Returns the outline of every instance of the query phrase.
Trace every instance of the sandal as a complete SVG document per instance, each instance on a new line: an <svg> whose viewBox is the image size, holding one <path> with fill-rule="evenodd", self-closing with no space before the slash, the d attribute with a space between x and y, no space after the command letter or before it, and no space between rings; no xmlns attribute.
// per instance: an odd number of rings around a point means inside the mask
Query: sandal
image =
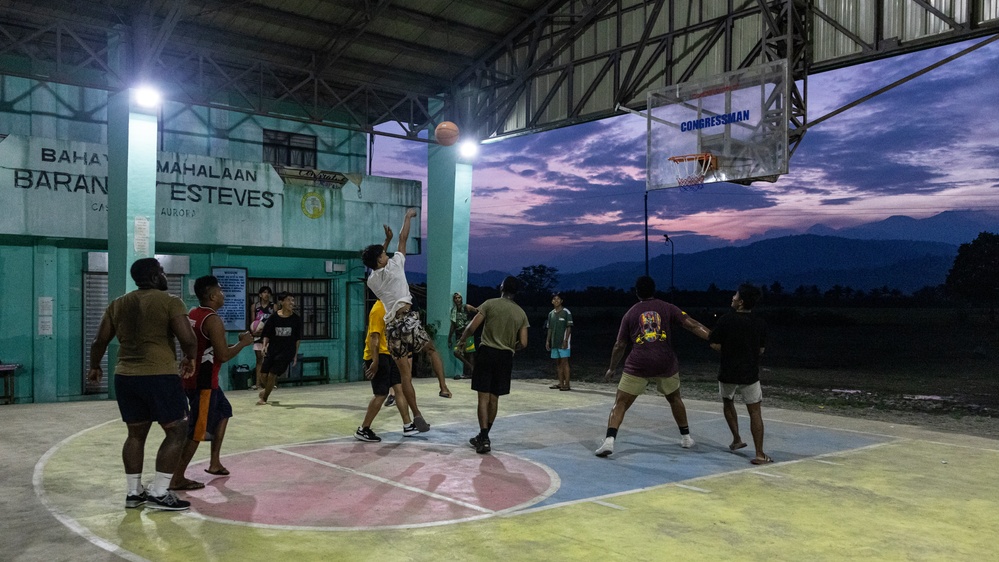
<svg viewBox="0 0 999 562"><path fill-rule="evenodd" d="M751 459L750 463L754 465L761 465L770 463L774 462L772 458L765 454L763 458L758 458L758 457Z"/></svg>
<svg viewBox="0 0 999 562"><path fill-rule="evenodd" d="M452 395L450 391L445 392L443 390L439 392L439 396L443 398L448 398L448 399L452 398Z"/></svg>
<svg viewBox="0 0 999 562"><path fill-rule="evenodd" d="M205 488L205 484L200 482L191 480L186 478L185 481L179 485L175 486L171 486L167 489L171 490L184 491L196 490Z"/></svg>
<svg viewBox="0 0 999 562"><path fill-rule="evenodd" d="M549 386L549 389L554 389L561 390L562 386L558 384L554 384L554 385Z"/></svg>

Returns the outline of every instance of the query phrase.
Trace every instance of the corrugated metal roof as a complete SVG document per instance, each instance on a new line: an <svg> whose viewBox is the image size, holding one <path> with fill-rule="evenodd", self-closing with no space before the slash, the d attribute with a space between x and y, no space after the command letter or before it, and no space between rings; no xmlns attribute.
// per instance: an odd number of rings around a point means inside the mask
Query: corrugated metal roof
<svg viewBox="0 0 999 562"><path fill-rule="evenodd" d="M785 34L773 18L783 5L804 21L795 40L809 45L798 72L820 71L999 32L999 0L815 0L789 3L748 0L446 0L3 0L0 4L0 72L42 80L115 90L144 75L164 78L169 98L182 102L367 130L392 119L403 125L407 138L414 138L442 115L430 115L431 98L442 97L451 106L444 114L479 130L483 138L515 135L613 115L622 106L640 109L647 91L759 62L780 52L766 50ZM114 51L123 40L137 59L120 69Z"/></svg>
<svg viewBox="0 0 999 562"><path fill-rule="evenodd" d="M347 80L396 88L402 83L419 93L436 94L446 91L451 79L476 61L478 57L534 13L544 0L408 0L359 2L354 0L292 0L204 1L200 2L113 0L86 2L59 0L9 1L10 12L4 14L6 23L37 27L61 20L109 28L120 25L132 26L147 17L152 35L171 21L171 10L178 9L175 24L163 47L163 52L204 49L223 59L229 53L242 57L251 52L271 62L299 68L315 57L330 56L340 62ZM340 71L335 63L324 71L335 77ZM393 71L405 79L392 79Z"/></svg>

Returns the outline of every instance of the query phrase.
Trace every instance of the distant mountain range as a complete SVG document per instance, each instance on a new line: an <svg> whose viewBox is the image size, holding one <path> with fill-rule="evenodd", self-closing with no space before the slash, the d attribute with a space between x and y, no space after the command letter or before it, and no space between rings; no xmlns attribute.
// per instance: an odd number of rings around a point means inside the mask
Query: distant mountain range
<svg viewBox="0 0 999 562"><path fill-rule="evenodd" d="M837 236L846 238L876 240L908 240L942 242L957 245L973 241L982 231L999 232L999 216L982 211L946 211L924 219L916 219L906 216L893 216L881 221L840 229L834 229L821 224L811 227L806 233L811 234Z"/></svg>
<svg viewBox="0 0 999 562"><path fill-rule="evenodd" d="M935 286L943 283L957 253L959 244L970 242L982 231L999 232L999 217L978 211L947 211L926 219L895 217L851 228L834 229L821 225L813 226L807 233L781 236L775 232L767 233L772 237L742 245L674 255L672 266L670 255L660 255L650 259L649 270L660 288L668 290L672 270L675 286L680 289L703 290L713 283L721 289L733 289L744 281L768 285L778 281L788 291L800 285L817 285L822 291L839 284L863 291L885 286L910 293L926 286ZM582 290L589 286L629 288L645 270L644 261L614 263L580 272L559 272L559 288L563 290ZM481 286L496 286L506 275L519 273L519 268L515 271L491 271L469 274L469 283ZM411 281L418 283L425 281L425 275L415 273L410 276Z"/></svg>
<svg viewBox="0 0 999 562"><path fill-rule="evenodd" d="M957 253L958 246L946 243L897 240L857 240L839 237L805 234L760 241L743 247L722 248L689 254L677 254L672 265L670 255L661 255L650 260L649 271L661 289L669 289L672 268L675 286L680 289L703 290L713 283L721 289L733 289L743 282L769 285L777 281L788 291L802 285L816 285L823 290L838 285L865 290L885 286L909 293L927 286L935 286L943 283ZM559 288L563 290L581 290L591 286L627 288L633 286L634 280L645 272L644 262L620 262L577 273L559 273ZM469 283L481 286L495 286L509 273L498 270L469 275Z"/></svg>

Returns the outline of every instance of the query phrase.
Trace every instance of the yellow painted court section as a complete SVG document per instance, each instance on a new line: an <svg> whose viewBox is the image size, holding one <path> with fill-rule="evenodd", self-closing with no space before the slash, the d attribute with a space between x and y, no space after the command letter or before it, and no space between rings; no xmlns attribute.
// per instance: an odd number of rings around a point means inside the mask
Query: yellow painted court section
<svg viewBox="0 0 999 562"><path fill-rule="evenodd" d="M745 467L690 480L486 517L478 520L413 528L337 531L266 528L207 520L192 514L121 508L124 494L119 452L125 432L121 422L95 419L91 430L79 433L55 447L36 473L36 488L42 501L65 524L96 544L130 559L187 562L198 560L628 560L999 560L993 536L999 527L999 496L995 483L999 444L986 439L926 432L914 428L798 412L769 410L763 405L768 432L792 431L794 426L874 434L884 441L866 447L769 465ZM277 391L278 406L252 407L253 393L229 393L235 412L223 449L226 454L297 442L351 438L371 391L367 384L353 384ZM566 408L592 410L593 426L580 429L598 443L612 398L610 390L551 394L540 385L515 381L513 394L500 400L499 424L516 424L522 415L544 413L543 423L523 427L518 442L498 442L493 448L514 454L553 432L566 435L567 446L582 448L558 421ZM474 393L454 383L452 400L439 399L428 381L418 380L421 406L434 429L425 435L430 442L455 425L474 435ZM373 428L389 443L398 441L398 413L384 408ZM688 411L720 416L720 403L687 401ZM693 434L724 442L725 434L710 435L719 425L692 425ZM146 475L151 474L158 429L152 429L147 447ZM194 465L188 477L225 486ZM626 457L608 468L609 477L627 472ZM669 415L662 398L640 397ZM700 440L701 453L715 455L708 440ZM200 449L194 463L204 461L207 451Z"/></svg>

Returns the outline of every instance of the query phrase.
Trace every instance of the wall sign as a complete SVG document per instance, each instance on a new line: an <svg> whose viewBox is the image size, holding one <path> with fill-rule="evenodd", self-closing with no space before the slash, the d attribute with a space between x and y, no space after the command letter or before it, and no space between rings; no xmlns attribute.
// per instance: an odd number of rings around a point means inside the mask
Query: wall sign
<svg viewBox="0 0 999 562"><path fill-rule="evenodd" d="M247 311L246 296L247 268L225 267L211 267L212 273L218 280L225 297L224 306L216 312L222 320L227 331L246 331L248 322L246 315Z"/></svg>

